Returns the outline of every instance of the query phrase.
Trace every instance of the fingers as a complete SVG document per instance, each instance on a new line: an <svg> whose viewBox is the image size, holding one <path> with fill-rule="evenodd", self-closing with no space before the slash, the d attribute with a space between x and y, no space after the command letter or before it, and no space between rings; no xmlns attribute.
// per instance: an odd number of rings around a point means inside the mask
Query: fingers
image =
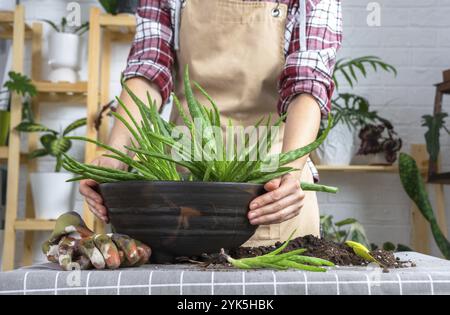
<svg viewBox="0 0 450 315"><path fill-rule="evenodd" d="M301 191L297 191L291 194L280 200L273 203L257 209L252 211L248 215L251 224L256 225L262 224L266 222L260 222L261 218L269 214L273 214L291 206L296 205L299 207L303 205L304 193Z"/></svg>
<svg viewBox="0 0 450 315"><path fill-rule="evenodd" d="M80 181L80 186L79 190L81 194L82 195L86 198L92 199L94 202L99 203L103 203L103 201L100 194L99 194L97 190L98 188L98 183L92 180L88 179L89 180L84 180Z"/></svg>
<svg viewBox="0 0 450 315"><path fill-rule="evenodd" d="M281 178L276 178L268 182L264 185L265 190L268 191L272 191L278 188L280 188L279 187L281 183Z"/></svg>
<svg viewBox="0 0 450 315"><path fill-rule="evenodd" d="M106 223L109 223L109 220L107 208L102 204L99 204L97 203L91 199L87 198L86 201L86 202L88 205L90 210L95 216L101 220Z"/></svg>
<svg viewBox="0 0 450 315"><path fill-rule="evenodd" d="M92 180L84 180L80 182L80 189L79 187L80 194L84 196L91 212L97 217L108 224L109 220L107 212L107 208L104 206L103 199L98 192L98 183Z"/></svg>
<svg viewBox="0 0 450 315"><path fill-rule="evenodd" d="M298 205L299 204L295 204L290 206L279 211L264 215L255 220L252 224L257 225L262 225L277 224L288 220L293 218L299 214L302 206L304 206L302 204Z"/></svg>
<svg viewBox="0 0 450 315"><path fill-rule="evenodd" d="M94 241L97 248L101 253L104 259L107 269L116 269L120 267L121 263L121 258L118 249L110 237L104 234L100 234L95 236L94 237Z"/></svg>
<svg viewBox="0 0 450 315"><path fill-rule="evenodd" d="M250 209L249 218L250 218L252 211L273 203L278 201L293 193L297 192L300 188L299 182L295 180L293 176L284 176L280 179L276 179L269 182L265 185L265 188L270 188L273 190L268 190L269 192L265 194L254 199L250 204Z"/></svg>

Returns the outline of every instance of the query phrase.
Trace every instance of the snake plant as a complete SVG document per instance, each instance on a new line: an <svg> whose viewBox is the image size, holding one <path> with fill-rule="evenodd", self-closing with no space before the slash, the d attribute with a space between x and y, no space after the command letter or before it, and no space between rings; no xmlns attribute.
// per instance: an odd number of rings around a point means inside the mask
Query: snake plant
<svg viewBox="0 0 450 315"><path fill-rule="evenodd" d="M400 177L403 187L407 194L416 205L420 212L429 223L431 228L432 233L438 247L446 259L450 259L450 242L444 235L438 224L426 189L424 181L420 173L420 171L414 159L406 153L401 153L399 159L399 165Z"/></svg>
<svg viewBox="0 0 450 315"><path fill-rule="evenodd" d="M185 133L181 133L177 126L163 120L158 112L156 104L148 97L147 103L140 99L124 84L124 88L128 93L141 113L142 121L138 122L123 102L118 98L118 102L126 114L123 116L117 113L112 113L118 121L124 124L132 136L132 144L125 148L136 155L134 159L125 153L95 140L82 137L73 137L69 138L93 143L107 150L106 156L120 161L129 166L130 171L121 171L80 163L67 156L64 160L63 167L78 175L74 180L91 179L101 183L131 180L184 180L177 170L177 165L189 170L188 180L198 181L265 183L295 170L286 165L306 155L319 146L326 137L332 125L331 115L328 121L328 126L316 141L304 147L288 152L260 157L259 151L264 144L268 152L274 139L271 127L282 124L283 116L272 126L270 122L270 117L261 119L255 127L265 127L257 136L256 144L250 142L251 135L238 134L240 141L246 145L244 150L238 149L237 142L225 143L219 111L214 101L201 86L195 84L196 89L211 103L209 107L202 105L196 97L190 81L188 67L184 75L184 86L188 109L188 113L183 109L178 98L173 94L174 103L183 119ZM302 189L335 193L337 188L302 182ZM273 161L277 162L275 168L266 167ZM233 127L230 121L228 131Z"/></svg>

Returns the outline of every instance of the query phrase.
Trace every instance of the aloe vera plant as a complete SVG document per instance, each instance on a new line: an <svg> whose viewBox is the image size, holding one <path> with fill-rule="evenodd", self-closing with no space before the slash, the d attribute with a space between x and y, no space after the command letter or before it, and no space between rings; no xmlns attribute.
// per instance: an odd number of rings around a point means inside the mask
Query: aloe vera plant
<svg viewBox="0 0 450 315"><path fill-rule="evenodd" d="M190 80L188 68L186 68L184 79L185 94L188 106L188 113L183 109L178 98L173 94L174 102L188 132L180 133L176 126L163 120L158 112L156 104L148 97L147 103L140 99L124 84L126 90L139 110L143 120L139 123L131 114L126 105L118 98L118 102L126 114L125 117L113 112L114 117L126 126L132 136L131 144L125 148L136 155L134 159L121 151L92 139L81 137L70 137L70 139L91 142L107 150L106 156L120 161L129 166L129 171L116 170L80 163L67 156L64 160L63 167L79 176L72 180L93 179L100 183L134 180L186 180L177 170L177 165L186 168L189 172L188 180L201 181L265 183L295 170L286 165L306 155L319 146L327 136L332 124L331 115L328 121L328 126L316 141L304 147L285 153L262 156L258 154L263 143L267 152L270 149L274 135L271 127L282 124L283 116L272 126L269 118L261 118L256 127L265 127L257 137L257 144L251 143L250 139L253 135L246 136L239 133L240 143L245 144L244 150L239 150L237 142L225 143L219 111L214 101L200 85L194 84L210 103L210 107L203 106L195 96ZM302 189L334 193L338 188L302 182ZM276 161L276 167L268 170L266 164L271 161ZM229 128L233 126L229 121Z"/></svg>
<svg viewBox="0 0 450 315"><path fill-rule="evenodd" d="M326 270L325 266L331 267L335 265L331 262L323 259L307 256L299 255L307 251L304 249L296 249L286 253L282 253L289 243L295 231L294 231L288 239L282 246L267 254L250 258L234 259L231 256L227 255L223 249L221 251L221 255L233 266L240 269L261 269L265 268L270 269L284 270L291 269L304 270L316 272L325 272Z"/></svg>

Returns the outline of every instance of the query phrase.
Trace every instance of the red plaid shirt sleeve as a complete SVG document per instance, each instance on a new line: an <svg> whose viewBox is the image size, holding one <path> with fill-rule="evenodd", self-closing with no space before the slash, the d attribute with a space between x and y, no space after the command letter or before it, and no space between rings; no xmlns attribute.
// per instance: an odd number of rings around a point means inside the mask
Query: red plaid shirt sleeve
<svg viewBox="0 0 450 315"><path fill-rule="evenodd" d="M173 87L172 68L174 61L174 53L172 48L173 32L171 17L171 9L167 1L155 0L140 0L136 16L136 34L128 58L127 66L123 73L124 78L127 79L138 76L143 77L155 84L159 87L164 104L168 99Z"/></svg>
<svg viewBox="0 0 450 315"><path fill-rule="evenodd" d="M297 21L294 27L284 70L281 75L279 84L280 94L280 100L278 106L278 110L280 114L284 114L293 98L300 94L306 93L312 95L317 101L324 117L331 111L331 99L334 89L334 84L332 77L336 60L336 54L341 45L342 37L342 25L341 4L339 0L308 0L307 5L306 38L307 49L300 52L299 25Z"/></svg>

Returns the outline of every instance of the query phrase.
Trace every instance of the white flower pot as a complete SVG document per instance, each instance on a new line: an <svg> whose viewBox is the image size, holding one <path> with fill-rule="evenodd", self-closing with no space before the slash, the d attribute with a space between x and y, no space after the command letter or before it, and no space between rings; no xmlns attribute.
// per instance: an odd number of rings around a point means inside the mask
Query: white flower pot
<svg viewBox="0 0 450 315"><path fill-rule="evenodd" d="M0 11L13 11L15 8L16 4L16 0L1 0L0 3Z"/></svg>
<svg viewBox="0 0 450 315"><path fill-rule="evenodd" d="M56 68L58 69L53 69L50 71L48 79L52 82L67 82L74 83L78 81L78 76L77 72L73 69L69 68Z"/></svg>
<svg viewBox="0 0 450 315"><path fill-rule="evenodd" d="M76 82L78 78L77 72L80 67L80 38L78 35L67 33L53 32L50 36L49 44L48 61L49 64L52 69L49 79L54 82L63 81Z"/></svg>
<svg viewBox="0 0 450 315"><path fill-rule="evenodd" d="M67 173L55 173L34 173L30 174L31 183L36 217L38 219L55 220L62 214L69 211L73 211L74 207L77 187L77 183L67 183L66 181L73 178L73 174Z"/></svg>
<svg viewBox="0 0 450 315"><path fill-rule="evenodd" d="M356 131L352 128L351 130L345 123L338 123L330 132L328 136L320 147L312 153L313 160L318 164L323 165L349 165L355 153L355 139Z"/></svg>

